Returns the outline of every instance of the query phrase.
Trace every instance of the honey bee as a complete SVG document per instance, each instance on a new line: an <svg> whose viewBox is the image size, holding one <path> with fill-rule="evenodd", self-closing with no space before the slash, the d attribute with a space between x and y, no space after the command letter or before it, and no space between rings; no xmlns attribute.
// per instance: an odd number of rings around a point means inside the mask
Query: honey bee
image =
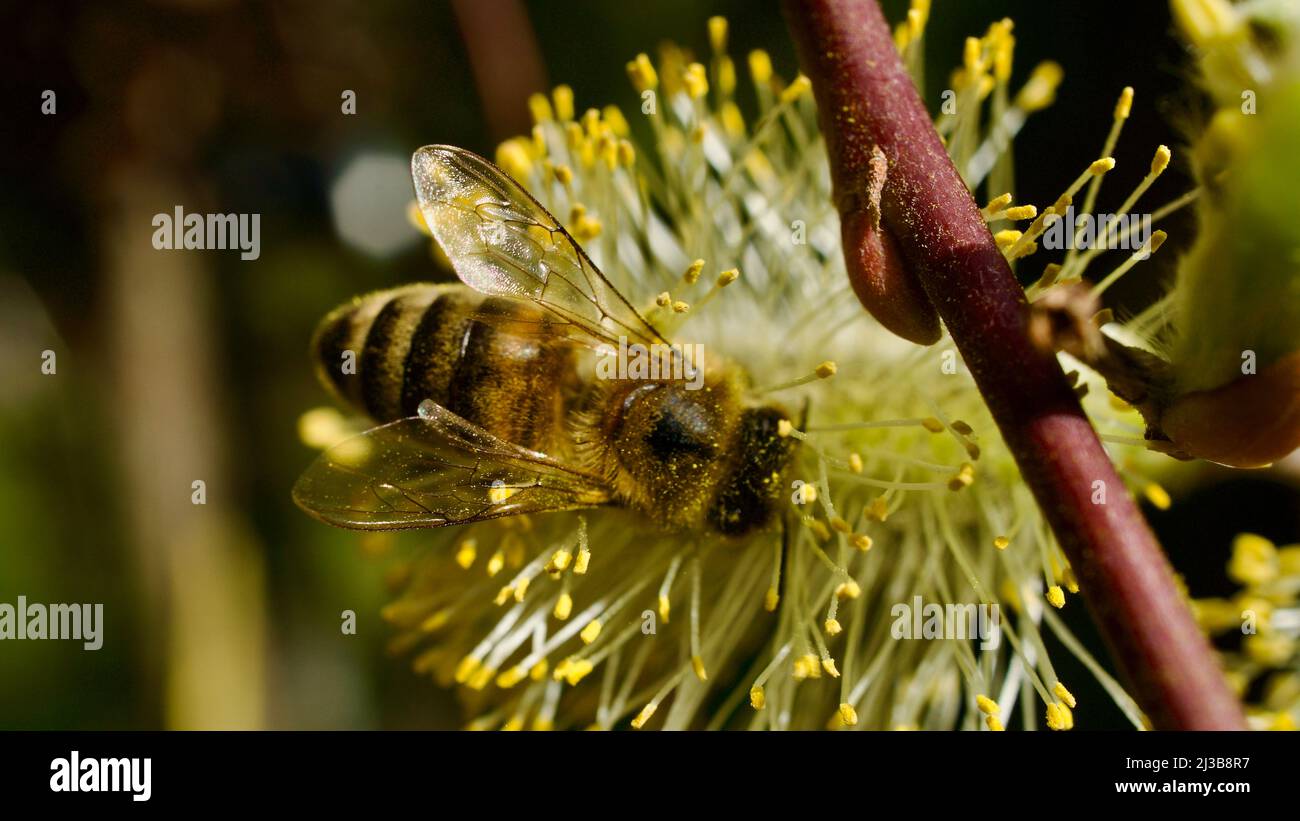
<svg viewBox="0 0 1300 821"><path fill-rule="evenodd" d="M516 515L607 506L630 508L664 529L707 529L725 536L742 536L771 522L797 443L779 430L789 417L781 407L749 398L748 377L737 364L710 360L701 379L688 380L667 368L659 378L594 378L596 369L579 367L584 356L625 343L672 348L666 339L603 275L572 236L524 188L487 160L453 146L427 146L414 153L411 169L423 218L463 284L416 284L359 297L326 316L312 341L318 373L329 390L380 425L325 451L294 487L293 498L309 514L332 525L366 531L440 527Z"/></svg>

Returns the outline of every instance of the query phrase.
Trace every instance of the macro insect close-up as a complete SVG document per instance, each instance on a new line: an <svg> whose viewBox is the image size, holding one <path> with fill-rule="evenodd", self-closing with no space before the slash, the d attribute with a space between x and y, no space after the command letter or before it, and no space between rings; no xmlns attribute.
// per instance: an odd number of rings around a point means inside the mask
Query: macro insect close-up
<svg viewBox="0 0 1300 821"><path fill-rule="evenodd" d="M420 777L422 736L302 734L308 730L613 730L622 750L652 730L825 730L838 746L866 731L952 731L980 757L989 732L1015 731L1045 795L1059 765L1078 773L1080 792L1252 793L1285 783L1283 732L1300 720L1300 228L1300 10L1292 0L1165 0L1101 14L1084 2L881 0L547 5L519 0L305 8L228 1L134 9L72 5L66 27L45 8L12 13L18 91L1 254L0 434L16 445L0 462L0 655L0 728L34 730L40 792L131 792L136 801L172 800L205 788L206 766L183 775L150 761L240 759L259 772L314 747L361 767L340 789ZM1089 735L1070 730L1226 730L1185 747L1161 733ZM291 730L283 735L125 734L138 729ZM464 756L503 759L514 743L496 735ZM890 757L925 756L923 743L891 735ZM925 786L923 765L889 789Z"/></svg>

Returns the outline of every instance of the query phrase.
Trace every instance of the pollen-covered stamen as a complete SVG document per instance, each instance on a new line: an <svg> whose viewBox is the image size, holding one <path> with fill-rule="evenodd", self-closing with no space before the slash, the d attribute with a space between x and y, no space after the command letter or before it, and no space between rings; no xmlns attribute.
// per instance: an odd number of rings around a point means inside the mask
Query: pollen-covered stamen
<svg viewBox="0 0 1300 821"><path fill-rule="evenodd" d="M1167 233L1162 230L1156 230L1146 244L1127 259L1093 288L1091 293L1095 297L1099 297L1116 282L1137 264L1150 258L1163 245L1167 238Z"/></svg>
<svg viewBox="0 0 1300 821"><path fill-rule="evenodd" d="M811 373L793 380L752 391L756 396L760 396L791 388L798 387L817 381L831 378L837 373L838 367L834 361L827 360L819 364Z"/></svg>

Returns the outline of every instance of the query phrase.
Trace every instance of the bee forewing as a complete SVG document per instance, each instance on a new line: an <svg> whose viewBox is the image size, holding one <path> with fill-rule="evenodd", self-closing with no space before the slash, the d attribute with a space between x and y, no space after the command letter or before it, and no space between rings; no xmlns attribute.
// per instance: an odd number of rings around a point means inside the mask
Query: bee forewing
<svg viewBox="0 0 1300 821"><path fill-rule="evenodd" d="M527 513L540 513L598 506L609 502L609 494L599 478L569 468L544 455L509 443L431 402L421 407L421 415L395 421L350 438L321 454L294 486L294 501L310 514L330 524L360 530L390 530L439 527Z"/></svg>
<svg viewBox="0 0 1300 821"><path fill-rule="evenodd" d="M666 342L594 265L571 235L519 184L487 160L472 153L451 146L425 146L413 154L412 171L418 201L426 223L449 258L460 280L481 293L533 300L560 321L600 341L617 345L620 337L647 344Z"/></svg>

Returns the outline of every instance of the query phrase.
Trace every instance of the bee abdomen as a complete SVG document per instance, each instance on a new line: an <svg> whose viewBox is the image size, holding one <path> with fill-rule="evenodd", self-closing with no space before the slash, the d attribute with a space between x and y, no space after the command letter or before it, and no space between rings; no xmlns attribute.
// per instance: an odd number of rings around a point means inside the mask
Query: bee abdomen
<svg viewBox="0 0 1300 821"><path fill-rule="evenodd" d="M718 531L728 536L740 536L767 525L783 499L782 477L793 459L798 440L778 435L779 423L788 417L780 409L770 406L745 409L737 427L735 444L733 448L736 458L720 482L709 509L709 520Z"/></svg>

